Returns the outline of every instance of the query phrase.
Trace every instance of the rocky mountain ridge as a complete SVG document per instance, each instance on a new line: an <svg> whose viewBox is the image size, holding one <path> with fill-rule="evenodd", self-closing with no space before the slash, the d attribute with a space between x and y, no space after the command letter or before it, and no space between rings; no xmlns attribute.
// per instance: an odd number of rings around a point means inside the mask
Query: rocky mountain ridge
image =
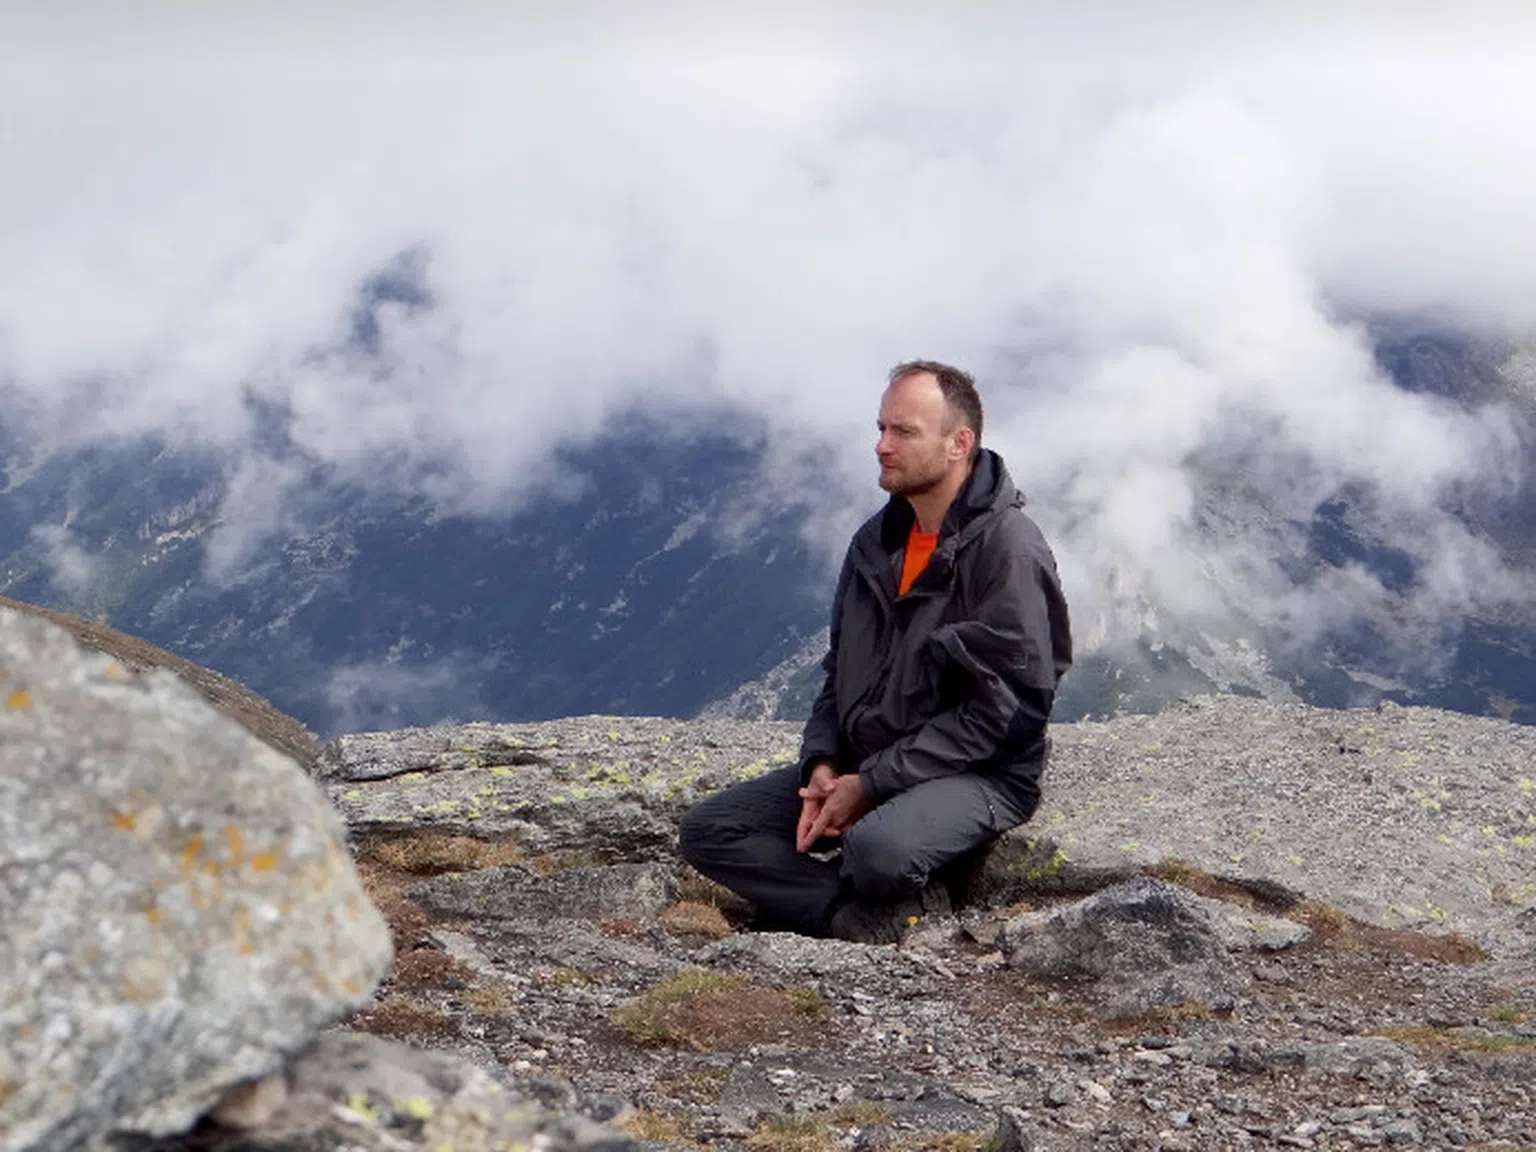
<svg viewBox="0 0 1536 1152"><path fill-rule="evenodd" d="M46 1057L0 1075L0 1148L132 1152L367 1152L719 1148L769 1151L1317 1147L1521 1148L1536 1142L1536 840L1536 729L1426 709L1325 710L1232 697L1193 700L1162 714L1060 726L1038 817L948 877L958 912L917 922L899 948L752 931L750 908L690 871L675 854L676 817L693 798L794 758L796 725L587 717L527 725L482 724L361 734L332 741L313 764L318 789L161 673L144 679L103 655L82 655L47 622L0 609L0 747L6 788L75 770L80 787L8 804L1 893L8 921L42 925L6 939L6 1053L41 1043ZM343 824L359 876L390 932L395 960L373 996L365 974L382 970L379 928L360 904L338 836ZM92 910L77 915L70 875L91 878ZM89 766L134 759L137 785ZM133 946L91 952L92 932ZM120 974L144 995L120 1005ZM47 960L58 947L80 951L74 965ZM354 950L335 926L362 925ZM262 738L260 714L241 717Z"/></svg>

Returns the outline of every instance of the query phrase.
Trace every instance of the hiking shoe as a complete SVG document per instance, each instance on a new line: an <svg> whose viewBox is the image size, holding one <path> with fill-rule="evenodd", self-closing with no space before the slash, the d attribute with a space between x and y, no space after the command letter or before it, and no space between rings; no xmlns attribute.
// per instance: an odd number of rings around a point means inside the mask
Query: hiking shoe
<svg viewBox="0 0 1536 1152"><path fill-rule="evenodd" d="M951 914L952 908L948 890L942 883L932 883L917 892L893 902L871 902L855 899L847 900L836 908L830 920L831 936L847 941L866 944L899 944L909 929L924 918Z"/></svg>

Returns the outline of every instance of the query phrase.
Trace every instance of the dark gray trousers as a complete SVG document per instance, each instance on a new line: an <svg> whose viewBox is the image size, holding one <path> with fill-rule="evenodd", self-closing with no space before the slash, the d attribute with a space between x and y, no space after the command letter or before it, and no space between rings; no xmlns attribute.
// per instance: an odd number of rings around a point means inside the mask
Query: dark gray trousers
<svg viewBox="0 0 1536 1152"><path fill-rule="evenodd" d="M924 885L932 872L1029 818L1009 793L985 777L965 772L925 782L880 803L843 835L840 855L824 860L796 851L795 836L801 808L799 768L789 766L731 786L700 801L685 814L680 825L680 849L684 858L700 872L753 902L766 923L811 935L826 935L833 906L846 897L884 903L910 893Z"/></svg>

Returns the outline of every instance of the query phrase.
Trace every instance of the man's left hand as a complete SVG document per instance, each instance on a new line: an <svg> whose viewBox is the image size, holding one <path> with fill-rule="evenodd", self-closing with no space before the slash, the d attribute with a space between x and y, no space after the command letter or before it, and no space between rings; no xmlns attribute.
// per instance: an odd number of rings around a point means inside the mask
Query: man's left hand
<svg viewBox="0 0 1536 1152"><path fill-rule="evenodd" d="M825 799L808 836L809 841L813 842L822 835L837 836L842 834L873 807L866 798L861 777L856 773L837 777L830 793Z"/></svg>

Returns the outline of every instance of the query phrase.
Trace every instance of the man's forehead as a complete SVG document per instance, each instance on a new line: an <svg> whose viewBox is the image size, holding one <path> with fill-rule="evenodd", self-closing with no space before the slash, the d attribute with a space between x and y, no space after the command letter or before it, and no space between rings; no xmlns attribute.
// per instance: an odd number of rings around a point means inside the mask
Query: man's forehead
<svg viewBox="0 0 1536 1152"><path fill-rule="evenodd" d="M937 415L943 413L944 399L936 377L932 374L924 372L906 376L889 385L882 396L881 411L896 410L915 415Z"/></svg>

